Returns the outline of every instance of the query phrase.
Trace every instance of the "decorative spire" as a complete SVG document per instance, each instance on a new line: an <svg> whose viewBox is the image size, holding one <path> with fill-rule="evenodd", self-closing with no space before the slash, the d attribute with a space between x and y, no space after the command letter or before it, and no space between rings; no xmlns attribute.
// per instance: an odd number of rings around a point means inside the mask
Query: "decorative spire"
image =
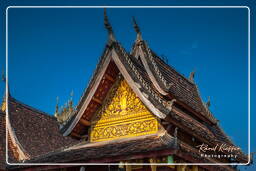
<svg viewBox="0 0 256 171"><path fill-rule="evenodd" d="M5 71L3 67L2 72L2 76L1 74L2 80L6 85L6 91L4 92L7 92L8 96L10 96L9 85L7 81L5 75ZM6 93L5 94L6 96Z"/></svg>
<svg viewBox="0 0 256 171"><path fill-rule="evenodd" d="M60 123L58 124L62 124L66 122L72 115L75 109L74 110L73 103L73 89L70 94L71 97L70 98L64 105L64 106L61 107L59 111L59 105L58 107L59 102L59 98L57 96L57 99L55 100L57 100L55 112L54 116L56 117L58 122Z"/></svg>
<svg viewBox="0 0 256 171"><path fill-rule="evenodd" d="M137 41L142 40L142 36L140 30L140 29L135 19L135 17L132 17L132 21L133 21L134 28L137 34Z"/></svg>
<svg viewBox="0 0 256 171"><path fill-rule="evenodd" d="M56 100L56 104L54 117L55 116L56 118L59 113L59 105L58 107L59 103L59 97L57 95Z"/></svg>
<svg viewBox="0 0 256 171"><path fill-rule="evenodd" d="M189 80L193 82L194 82L195 71L192 71L189 76Z"/></svg>
<svg viewBox="0 0 256 171"><path fill-rule="evenodd" d="M2 100L1 109L1 110L5 112L6 110L6 95L5 92ZM6 79L4 73L4 68L2 71L2 80L5 84L6 83Z"/></svg>
<svg viewBox="0 0 256 171"><path fill-rule="evenodd" d="M1 106L1 109L4 113L6 110L6 99L4 95Z"/></svg>
<svg viewBox="0 0 256 171"><path fill-rule="evenodd" d="M116 41L114 35L112 27L110 23L109 22L106 11L106 8L104 8L104 23L106 30L107 28L109 39L109 41Z"/></svg>
<svg viewBox="0 0 256 171"><path fill-rule="evenodd" d="M206 105L209 109L210 105L210 96L208 96L208 102L207 100Z"/></svg>
<svg viewBox="0 0 256 171"><path fill-rule="evenodd" d="M2 70L2 80L5 84L6 83L6 79L4 71L4 67Z"/></svg>
<svg viewBox="0 0 256 171"><path fill-rule="evenodd" d="M72 89L70 96L69 105L69 109L72 110L73 110L73 97L74 93Z"/></svg>

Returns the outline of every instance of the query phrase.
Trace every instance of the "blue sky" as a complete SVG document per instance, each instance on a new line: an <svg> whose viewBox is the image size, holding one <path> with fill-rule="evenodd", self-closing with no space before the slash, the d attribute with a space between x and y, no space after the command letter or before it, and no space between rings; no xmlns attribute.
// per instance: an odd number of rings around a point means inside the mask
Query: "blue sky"
<svg viewBox="0 0 256 171"><path fill-rule="evenodd" d="M248 99L247 93L248 89L248 79L247 72L248 68L247 9L173 9L137 9L131 8L129 9L107 9L108 15L118 41L129 51L136 36L131 23L131 17L135 16L142 32L143 37L158 55L166 56L170 65L187 77L191 71L196 70L195 80L199 88L203 99L207 101L207 96L211 96L211 110L215 117L220 120L220 124L224 130L238 146L242 147L243 151L247 151ZM64 104L69 98L70 92L74 90L74 102L77 103L88 83L107 40L107 34L103 24L103 9L9 9L9 83L12 96L25 103L53 115L57 95L60 99L60 104ZM1 47L1 56L0 67L4 66L5 47ZM255 63L255 55L252 51L251 64ZM255 151L255 142L253 142L251 151ZM252 65L252 78L255 73ZM3 92L3 84L1 84L1 92ZM67 3L57 5L72 5ZM254 78L251 86L255 85ZM252 103L256 100L252 96ZM252 114L256 111L253 107ZM256 91L252 90L252 95Z"/></svg>

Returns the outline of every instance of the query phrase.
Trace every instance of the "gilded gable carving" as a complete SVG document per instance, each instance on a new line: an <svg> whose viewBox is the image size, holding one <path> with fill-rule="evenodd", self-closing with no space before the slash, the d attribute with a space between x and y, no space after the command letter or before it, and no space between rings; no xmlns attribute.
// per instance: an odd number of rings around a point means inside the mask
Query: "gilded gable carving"
<svg viewBox="0 0 256 171"><path fill-rule="evenodd" d="M149 111L144 105L141 101L132 90L127 83L123 78L119 78L113 86L106 98L101 108L97 112L92 120L90 135L91 142L111 140L114 139L130 137L138 136L148 134L156 133L158 129L158 123L156 118Z"/></svg>

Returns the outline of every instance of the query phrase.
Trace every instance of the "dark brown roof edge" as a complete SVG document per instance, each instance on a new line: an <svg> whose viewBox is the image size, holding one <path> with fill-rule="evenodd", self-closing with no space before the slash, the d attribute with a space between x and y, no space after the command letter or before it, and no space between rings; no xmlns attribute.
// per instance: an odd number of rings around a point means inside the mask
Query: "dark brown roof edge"
<svg viewBox="0 0 256 171"><path fill-rule="evenodd" d="M22 102L11 96L9 96L8 100L9 98L9 103L12 102L19 104L28 109L37 113L38 114L40 114L48 117L54 120L55 120L57 119L53 116L45 112L35 108L26 104L25 104Z"/></svg>

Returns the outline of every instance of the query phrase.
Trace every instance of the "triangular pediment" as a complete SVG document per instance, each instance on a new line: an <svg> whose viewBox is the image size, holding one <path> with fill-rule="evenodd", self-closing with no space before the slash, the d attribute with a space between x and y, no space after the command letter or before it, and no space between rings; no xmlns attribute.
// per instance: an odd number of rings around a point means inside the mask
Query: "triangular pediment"
<svg viewBox="0 0 256 171"><path fill-rule="evenodd" d="M104 141L117 139L137 136L151 134L158 132L158 122L156 118L147 108L141 101L129 86L125 79L120 75L111 89L108 94L100 109L96 112L91 122L90 139L91 142Z"/></svg>
<svg viewBox="0 0 256 171"><path fill-rule="evenodd" d="M91 123L92 116L94 116L96 112L102 105L106 98L106 95L115 82L119 72L123 76L129 86L151 113L155 115L158 118L164 119L170 111L167 105L167 102L161 98L154 88L149 83L146 78L143 78L142 71L137 61L133 61L136 59L131 56L122 48L120 44L116 43L112 43L112 44L106 47L98 65L88 86L86 90L83 94L76 109L76 110L70 119L63 124L61 131L65 135L70 135L71 132L76 138L82 138L81 134L82 135L88 133L88 127Z"/></svg>

